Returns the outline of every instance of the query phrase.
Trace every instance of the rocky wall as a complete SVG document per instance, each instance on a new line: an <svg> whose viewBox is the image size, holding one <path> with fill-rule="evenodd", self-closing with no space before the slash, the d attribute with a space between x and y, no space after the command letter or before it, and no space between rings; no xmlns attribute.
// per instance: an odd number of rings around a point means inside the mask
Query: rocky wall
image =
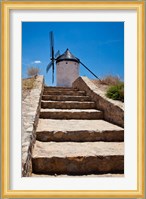
<svg viewBox="0 0 146 199"><path fill-rule="evenodd" d="M41 99L44 87L44 81L43 76L37 76L34 83L33 89L30 90L27 95L23 100L22 98L22 132L21 130L22 138L22 176L25 177L31 176L32 172L32 161L31 159L32 149L36 139L36 129L39 117L40 110L41 106Z"/></svg>
<svg viewBox="0 0 146 199"><path fill-rule="evenodd" d="M78 89L80 90L84 90L89 97L96 103L96 108L103 111L104 115L104 119L109 122L117 125L121 127L124 127L124 104L121 102L110 99L105 96L105 92L97 88L97 87L89 78L85 77L78 77L73 83L73 87Z"/></svg>

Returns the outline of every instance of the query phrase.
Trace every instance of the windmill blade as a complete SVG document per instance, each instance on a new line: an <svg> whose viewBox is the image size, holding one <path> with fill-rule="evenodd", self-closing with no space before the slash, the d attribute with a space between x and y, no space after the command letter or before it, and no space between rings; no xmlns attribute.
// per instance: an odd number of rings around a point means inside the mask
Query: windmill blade
<svg viewBox="0 0 146 199"><path fill-rule="evenodd" d="M50 55L51 59L54 59L54 38L53 31L51 31L50 34Z"/></svg>
<svg viewBox="0 0 146 199"><path fill-rule="evenodd" d="M53 47L54 47L54 38L53 31L51 31L50 34L50 46Z"/></svg>
<svg viewBox="0 0 146 199"><path fill-rule="evenodd" d="M60 57L60 51L58 50L55 55L55 60L59 55Z"/></svg>
<svg viewBox="0 0 146 199"><path fill-rule="evenodd" d="M54 83L54 61L52 64L52 83Z"/></svg>
<svg viewBox="0 0 146 199"><path fill-rule="evenodd" d="M54 83L54 64L55 60L54 53L54 38L53 31L51 31L50 34L50 57L51 61L48 65L46 69L47 73L48 71L52 66L52 83Z"/></svg>
<svg viewBox="0 0 146 199"><path fill-rule="evenodd" d="M53 65L53 64L52 60L47 66L46 71L47 73Z"/></svg>
<svg viewBox="0 0 146 199"><path fill-rule="evenodd" d="M99 77L98 77L85 65L80 61L80 64L84 66L92 75L101 81Z"/></svg>

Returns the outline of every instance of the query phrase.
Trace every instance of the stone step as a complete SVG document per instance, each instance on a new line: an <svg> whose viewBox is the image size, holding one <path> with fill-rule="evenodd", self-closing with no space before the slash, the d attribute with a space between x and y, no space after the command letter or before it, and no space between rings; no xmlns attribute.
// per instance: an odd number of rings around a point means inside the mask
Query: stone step
<svg viewBox="0 0 146 199"><path fill-rule="evenodd" d="M90 109L95 108L95 102L91 102L89 101L85 102L73 101L41 101L41 107L44 108L49 108L64 109Z"/></svg>
<svg viewBox="0 0 146 199"><path fill-rule="evenodd" d="M70 87L46 87L45 85L44 90L45 91L77 91L77 89Z"/></svg>
<svg viewBox="0 0 146 199"><path fill-rule="evenodd" d="M103 119L103 112L100 111L95 109L41 109L40 114L40 118L49 119Z"/></svg>
<svg viewBox="0 0 146 199"><path fill-rule="evenodd" d="M80 102L86 101L90 101L90 97L88 96L75 96L63 95L65 96L59 95L53 95L55 96L49 95L43 95L42 98L42 100L47 100L62 101L82 101Z"/></svg>
<svg viewBox="0 0 146 199"><path fill-rule="evenodd" d="M36 139L40 141L46 142L50 141L63 142L67 141L84 142L88 142L92 141L93 142L97 141L114 142L119 142L124 141L124 129L103 120L67 120L39 119L38 125L36 133Z"/></svg>
<svg viewBox="0 0 146 199"><path fill-rule="evenodd" d="M105 174L92 174L84 175L80 176L82 175L78 176L77 175L75 176L71 176L73 177L75 178L80 177L78 178L84 177L82 178L86 177L90 177L94 178L97 177L95 178L100 177L124 177L124 172L123 174L119 173L120 174L116 173L118 174L112 173L107 173ZM66 177L64 178L69 177L70 177L70 175L64 175L66 174L62 175L56 175L58 174L53 175L41 174L36 174L32 173L31 177L50 177L57 178L55 177L59 178Z"/></svg>
<svg viewBox="0 0 146 199"><path fill-rule="evenodd" d="M57 174L80 175L96 174L105 173L124 173L124 146L123 142L119 143L115 142L85 142L81 143L71 142L42 142L36 141L32 153L32 161L33 173L44 174L48 174L52 175Z"/></svg>
<svg viewBox="0 0 146 199"><path fill-rule="evenodd" d="M85 95L85 91L69 91L64 90L60 91L45 91L44 90L43 95L65 95L78 96L84 96Z"/></svg>

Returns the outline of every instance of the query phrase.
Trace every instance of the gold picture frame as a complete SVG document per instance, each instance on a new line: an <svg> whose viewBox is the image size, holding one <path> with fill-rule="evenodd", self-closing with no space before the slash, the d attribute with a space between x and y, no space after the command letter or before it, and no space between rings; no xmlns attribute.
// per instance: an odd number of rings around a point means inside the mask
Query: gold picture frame
<svg viewBox="0 0 146 199"><path fill-rule="evenodd" d="M23 197L28 198L74 198L78 197L79 198L99 198L97 197L103 198L112 197L110 198L125 197L144 197L144 2L142 1L111 2L82 1L72 1L38 2L20 2L4 1L0 4L2 4L2 116L2 158L2 198L19 198ZM137 111L138 115L137 124L137 144L138 148L137 153L137 189L135 190L73 190L10 190L10 171L9 173L10 165L10 143L10 120L9 116L10 104L10 79L9 81L10 73L9 67L10 57L9 47L10 37L10 23L9 25L10 10L14 10L34 10L38 9L43 10L63 10L93 10L97 9L112 10L136 10L137 14L137 52L138 59L137 63L138 79L137 86L138 90L137 103Z"/></svg>

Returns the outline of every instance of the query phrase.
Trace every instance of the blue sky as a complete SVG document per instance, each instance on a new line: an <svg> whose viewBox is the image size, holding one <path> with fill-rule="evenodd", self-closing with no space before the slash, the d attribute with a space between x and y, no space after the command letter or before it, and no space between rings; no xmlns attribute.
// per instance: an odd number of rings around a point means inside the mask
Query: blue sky
<svg viewBox="0 0 146 199"><path fill-rule="evenodd" d="M37 67L41 70L40 74L45 76L45 84L52 86L52 77L51 70L46 74L46 67L50 60L50 49L49 32L52 31L54 32L54 39L55 51L56 53L59 49L61 54L68 48L74 56L75 56L100 78L102 78L107 75L118 75L123 81L124 77L124 22L23 22L22 25L22 77L25 78L27 77L27 68L31 66ZM87 71L81 64L80 66L80 76L86 76L94 80L94 76ZM53 85L56 85L56 81L55 81Z"/></svg>

